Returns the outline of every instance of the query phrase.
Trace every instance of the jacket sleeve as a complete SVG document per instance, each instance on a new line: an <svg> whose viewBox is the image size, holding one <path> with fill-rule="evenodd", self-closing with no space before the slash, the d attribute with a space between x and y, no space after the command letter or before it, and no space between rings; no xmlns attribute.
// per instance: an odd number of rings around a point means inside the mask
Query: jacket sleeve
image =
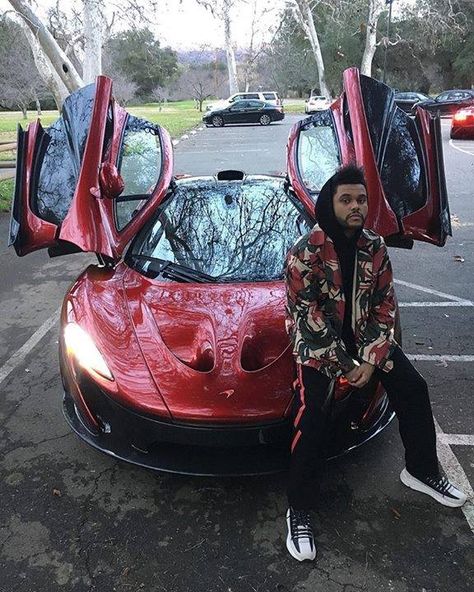
<svg viewBox="0 0 474 592"><path fill-rule="evenodd" d="M334 376L341 372L348 372L356 366L355 362L347 352L342 341L337 334L330 320L323 311L322 306L325 297L321 289L323 284L326 280L322 276L318 278L311 268L294 253L290 252L286 261L285 271L287 295L288 311L293 326L291 331L294 344L294 353L298 356L302 363L310 359L314 359L326 366Z"/></svg>
<svg viewBox="0 0 474 592"><path fill-rule="evenodd" d="M376 366L385 371L392 370L393 364L389 359L397 344L394 337L394 330L397 305L394 289L392 267L384 241L381 239L380 247L375 256L381 263L375 267L378 269L375 288L372 297L369 317L365 330L359 343L359 357L364 361Z"/></svg>

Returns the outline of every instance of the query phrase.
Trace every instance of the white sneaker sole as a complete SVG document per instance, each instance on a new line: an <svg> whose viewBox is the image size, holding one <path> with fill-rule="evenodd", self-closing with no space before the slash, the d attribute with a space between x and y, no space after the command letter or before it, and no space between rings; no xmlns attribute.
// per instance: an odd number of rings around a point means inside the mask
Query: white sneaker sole
<svg viewBox="0 0 474 592"><path fill-rule="evenodd" d="M414 477L404 468L400 475L400 479L403 484L412 489L428 495L444 506L453 507L461 507L467 499L465 495L459 499L453 499L437 492Z"/></svg>

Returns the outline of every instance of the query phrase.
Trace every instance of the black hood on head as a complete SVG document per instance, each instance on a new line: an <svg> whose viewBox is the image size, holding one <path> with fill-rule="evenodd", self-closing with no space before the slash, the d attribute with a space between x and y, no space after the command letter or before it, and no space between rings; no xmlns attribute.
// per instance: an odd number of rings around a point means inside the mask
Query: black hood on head
<svg viewBox="0 0 474 592"><path fill-rule="evenodd" d="M343 287L345 298L345 303L344 316L341 337L347 349L351 356L357 357L357 349L351 324L352 310L352 301L353 281L356 251L357 251L357 241L361 234L362 228L356 231L352 237L346 237L343 226L337 221L334 211L333 203L334 181L334 175L325 183L320 192L316 203L315 212L315 218L323 232L332 239L340 265L343 283Z"/></svg>
<svg viewBox="0 0 474 592"><path fill-rule="evenodd" d="M334 174L322 187L317 200L315 208L315 218L318 224L325 234L329 236L336 245L343 244L350 242L356 242L363 229L358 230L351 239L347 238L345 234L342 225L338 222L334 212L333 199L333 194L335 190L334 183Z"/></svg>

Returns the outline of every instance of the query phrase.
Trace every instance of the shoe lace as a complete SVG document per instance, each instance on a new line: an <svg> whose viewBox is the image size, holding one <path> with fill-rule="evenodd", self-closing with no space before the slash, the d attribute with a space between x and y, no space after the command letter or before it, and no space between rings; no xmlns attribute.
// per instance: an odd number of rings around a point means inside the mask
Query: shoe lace
<svg viewBox="0 0 474 592"><path fill-rule="evenodd" d="M292 537L296 539L305 538L313 538L313 533L309 515L308 513L302 510L294 510L292 509L290 513L290 523L291 525Z"/></svg>
<svg viewBox="0 0 474 592"><path fill-rule="evenodd" d="M432 487L438 491L443 494L447 493L452 486L448 479L444 476L440 477L430 477L426 478L426 483L431 487Z"/></svg>

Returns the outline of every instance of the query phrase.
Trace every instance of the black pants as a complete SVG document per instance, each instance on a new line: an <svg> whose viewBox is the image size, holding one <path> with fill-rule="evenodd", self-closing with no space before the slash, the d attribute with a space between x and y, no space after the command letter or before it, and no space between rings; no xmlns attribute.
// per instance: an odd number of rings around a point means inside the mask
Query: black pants
<svg viewBox="0 0 474 592"><path fill-rule="evenodd" d="M297 379L295 383L295 393L299 404L294 423L288 487L288 504L297 509L310 509L316 506L321 470L325 455L324 446L328 416L330 411L332 393L330 388L331 380L323 374L308 366L297 365ZM437 475L439 470L436 449L436 435L426 381L416 370L398 346L392 356L393 366L392 371L386 372L376 369L374 374L381 381L399 421L399 430L405 450L405 459L407 471L416 476Z"/></svg>

